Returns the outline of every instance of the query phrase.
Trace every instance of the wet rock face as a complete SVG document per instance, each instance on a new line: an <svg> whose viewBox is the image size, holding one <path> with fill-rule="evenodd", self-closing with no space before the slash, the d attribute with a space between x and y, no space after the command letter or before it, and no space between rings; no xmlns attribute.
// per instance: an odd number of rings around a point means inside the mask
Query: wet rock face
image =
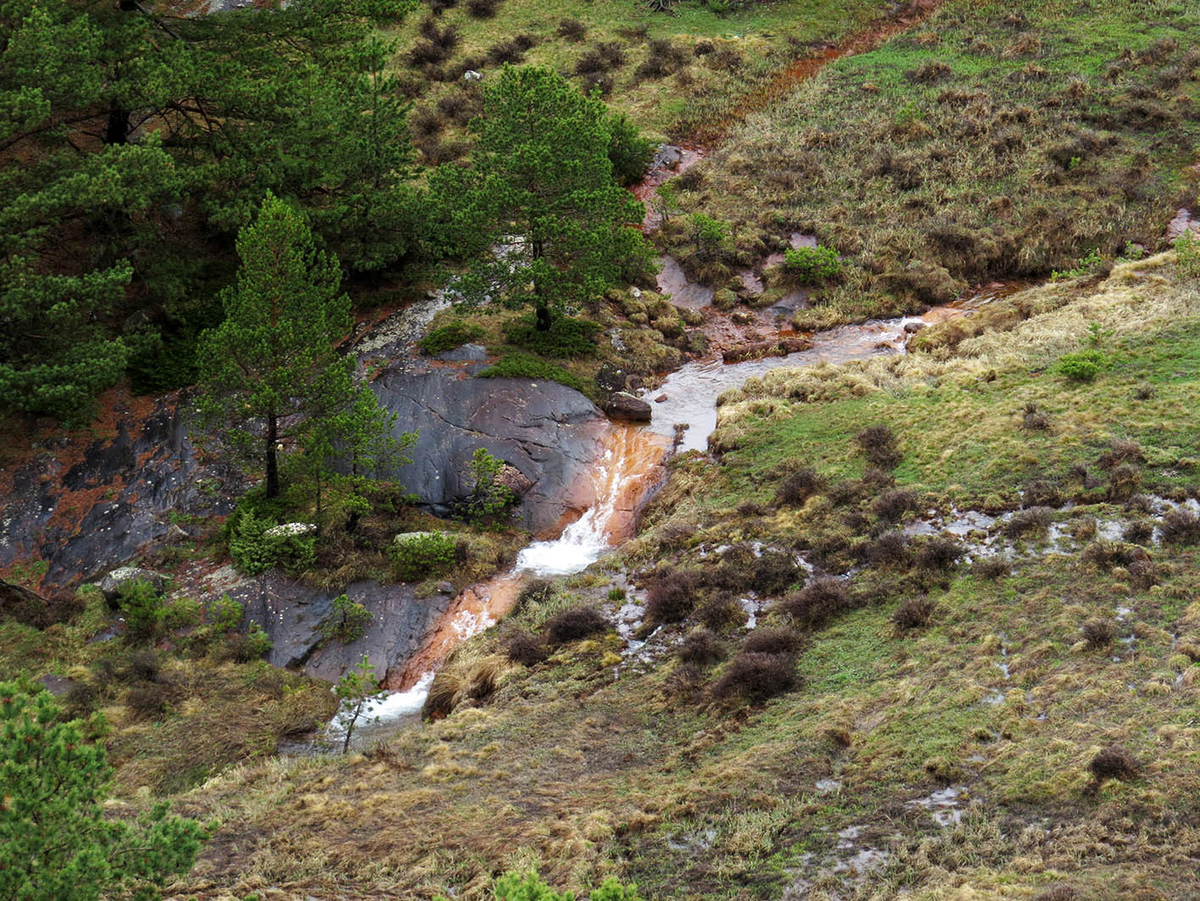
<svg viewBox="0 0 1200 901"><path fill-rule="evenodd" d="M514 482L529 483L517 512L523 526L538 531L551 527L567 513L591 499L577 497L578 482L598 452L605 421L599 410L582 394L554 382L519 379L476 379L454 369L417 370L397 368L382 375L372 383L382 404L397 414L397 430L419 429L417 445L409 452L413 462L391 474L428 505L447 505L471 491L470 460L480 446L519 472L521 479L509 475Z"/></svg>
<svg viewBox="0 0 1200 901"><path fill-rule="evenodd" d="M416 598L413 586L403 584L385 585L366 580L352 583L343 591L324 591L308 587L274 571L255 578L241 580L226 592L244 605L247 619L262 626L273 646L267 658L273 665L301 669L312 677L334 682L366 654L380 677L393 667L409 659L422 645L426 637L437 625L453 600L452 596L442 593L426 598ZM373 616L364 636L346 645L336 641L323 642L319 626L331 611L333 599L343 593L365 607Z"/></svg>

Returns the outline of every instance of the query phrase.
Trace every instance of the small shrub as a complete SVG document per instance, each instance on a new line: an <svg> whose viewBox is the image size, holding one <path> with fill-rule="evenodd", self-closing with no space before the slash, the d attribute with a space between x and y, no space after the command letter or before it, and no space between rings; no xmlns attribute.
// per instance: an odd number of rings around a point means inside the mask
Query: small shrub
<svg viewBox="0 0 1200 901"><path fill-rule="evenodd" d="M1006 523L1004 531L1010 537L1017 537L1032 533L1042 534L1048 530L1052 520L1052 509L1039 506L1019 511Z"/></svg>
<svg viewBox="0 0 1200 901"><path fill-rule="evenodd" d="M1093 649L1100 649L1110 646L1116 638L1116 624L1111 620L1099 618L1094 618L1085 622L1081 628L1083 636L1088 646Z"/></svg>
<svg viewBox="0 0 1200 901"><path fill-rule="evenodd" d="M589 357L595 355L597 348L596 336L601 330L601 325L586 319L559 315L553 319L549 330L538 330L534 316L523 316L506 323L503 329L505 340L518 348L544 357L565 358Z"/></svg>
<svg viewBox="0 0 1200 901"><path fill-rule="evenodd" d="M145 681L150 682L158 680L161 670L161 663L158 653L146 647L134 652L126 660L125 665L120 673L120 678L124 681Z"/></svg>
<svg viewBox="0 0 1200 901"><path fill-rule="evenodd" d="M890 531L880 536L866 546L863 552L863 557L870 563L876 566L905 566L908 562L909 557L908 538L900 531Z"/></svg>
<svg viewBox="0 0 1200 901"><path fill-rule="evenodd" d="M1035 479L1027 483L1023 491L1023 501L1026 507L1056 507L1061 505L1063 498L1058 484L1052 480L1044 479Z"/></svg>
<svg viewBox="0 0 1200 901"><path fill-rule="evenodd" d="M1145 458L1142 448L1137 442L1129 439L1115 438L1110 443L1109 449L1098 458L1097 464L1101 469L1110 470L1122 464L1144 462Z"/></svg>
<svg viewBox="0 0 1200 901"><path fill-rule="evenodd" d="M897 522L907 513L917 508L919 499L915 491L905 489L895 489L885 493L876 499L872 505L872 510L879 518L888 522Z"/></svg>
<svg viewBox="0 0 1200 901"><path fill-rule="evenodd" d="M926 60L917 68L906 73L909 80L923 84L932 84L943 80L951 76L952 70L948 64L939 60Z"/></svg>
<svg viewBox="0 0 1200 901"><path fill-rule="evenodd" d="M506 484L501 477L504 463L482 447L476 449L472 457L470 469L472 487L470 493L458 502L458 513L464 519L478 527L508 518L519 499L515 491ZM458 562L465 562L465 556Z"/></svg>
<svg viewBox="0 0 1200 901"><path fill-rule="evenodd" d="M489 19L494 17L498 10L501 0L468 0L466 5L469 15L477 19Z"/></svg>
<svg viewBox="0 0 1200 901"><path fill-rule="evenodd" d="M479 326L461 321L456 321L432 330L423 338L418 343L422 351L429 355L434 356L479 339L483 335L483 331Z"/></svg>
<svg viewBox="0 0 1200 901"><path fill-rule="evenodd" d="M333 599L330 612L320 624L319 629L324 640L349 644L361 638L365 633L373 618L373 614L360 603L351 600L345 593Z"/></svg>
<svg viewBox="0 0 1200 901"><path fill-rule="evenodd" d="M582 393L586 387L581 380L564 369L537 357L523 353L512 353L504 355L497 363L477 373L481 378L516 378L540 380L557 382Z"/></svg>
<svg viewBox="0 0 1200 901"><path fill-rule="evenodd" d="M548 649L542 639L521 629L516 629L507 636L503 646L505 654L510 661L528 667L532 667L544 661L548 655Z"/></svg>
<svg viewBox="0 0 1200 901"><path fill-rule="evenodd" d="M270 519L257 517L253 510L247 510L238 519L229 538L229 552L239 570L247 575L258 575L278 565L290 573L296 574L312 567L315 562L315 535L292 534L268 535L268 531L277 524Z"/></svg>
<svg viewBox="0 0 1200 901"><path fill-rule="evenodd" d="M620 185L629 186L636 184L645 176L654 154L654 143L643 137L636 125L623 113L618 112L609 117L610 137L607 156L612 164L613 177Z"/></svg>
<svg viewBox="0 0 1200 901"><path fill-rule="evenodd" d="M1140 520L1129 523L1123 532L1122 537L1124 541L1134 544L1143 545L1150 543L1153 537L1154 532L1154 528L1152 524L1143 520Z"/></svg>
<svg viewBox="0 0 1200 901"><path fill-rule="evenodd" d="M849 595L843 583L833 579L819 579L810 583L800 590L789 595L780 602L779 609L799 626L810 629L819 628L832 618L850 607Z"/></svg>
<svg viewBox="0 0 1200 901"><path fill-rule="evenodd" d="M206 617L210 629L217 633L223 633L237 629L240 625L244 616L244 607L227 594L222 596L209 606Z"/></svg>
<svg viewBox="0 0 1200 901"><path fill-rule="evenodd" d="M174 693L174 687L169 682L145 681L132 686L126 693L124 700L125 705L137 718L157 719L167 712Z"/></svg>
<svg viewBox="0 0 1200 901"><path fill-rule="evenodd" d="M415 43L409 52L409 65L414 68L420 68L439 63L446 59L448 54L445 48L430 40L422 40Z"/></svg>
<svg viewBox="0 0 1200 901"><path fill-rule="evenodd" d="M673 569L656 575L650 583L647 594L646 617L648 622L659 624L668 624L682 621L695 609L697 596L702 580L702 574L697 571Z"/></svg>
<svg viewBox="0 0 1200 901"><path fill-rule="evenodd" d="M921 569L932 572L950 570L965 553L965 548L956 540L942 536L933 536L921 546L916 560Z"/></svg>
<svg viewBox="0 0 1200 901"><path fill-rule="evenodd" d="M989 581L995 581L1008 575L1011 570L1011 562L1006 558L997 556L981 557L973 562L971 568L972 574Z"/></svg>
<svg viewBox="0 0 1200 901"><path fill-rule="evenodd" d="M802 636L793 630L784 628L760 628L751 633L744 642L741 651L743 653L757 653L777 655L794 655L800 651L802 644Z"/></svg>
<svg viewBox="0 0 1200 901"><path fill-rule="evenodd" d="M390 550L390 554L397 576L404 581L415 581L443 573L456 563L457 541L453 536L442 533L430 532L406 536L394 542Z"/></svg>
<svg viewBox="0 0 1200 901"><path fill-rule="evenodd" d="M867 460L884 471L889 471L895 468L903 458L898 449L896 435L890 427L884 424L875 424L864 429L855 436L855 440Z"/></svg>
<svg viewBox="0 0 1200 901"><path fill-rule="evenodd" d="M1092 760L1089 765L1089 770L1097 782L1102 782L1108 779L1114 779L1125 781L1135 779L1140 771L1140 764L1129 752L1119 745L1111 745L1100 751Z"/></svg>
<svg viewBox="0 0 1200 901"><path fill-rule="evenodd" d="M892 616L892 622L898 630L905 631L923 628L929 625L936 607L936 603L927 597L913 597L904 600Z"/></svg>
<svg viewBox="0 0 1200 901"><path fill-rule="evenodd" d="M729 247L732 232L729 224L702 213L693 213L689 219L691 237L695 250L695 255L699 260L710 261L720 258Z"/></svg>
<svg viewBox="0 0 1200 901"><path fill-rule="evenodd" d="M729 597L715 599L700 606L696 612L696 616L700 623L709 629L715 631L720 631L747 623L748 615L734 599Z"/></svg>
<svg viewBox="0 0 1200 901"><path fill-rule="evenodd" d="M594 607L578 606L561 612L547 622L547 636L550 643L558 645L580 640L591 635L606 631L610 628L610 624Z"/></svg>
<svg viewBox="0 0 1200 901"><path fill-rule="evenodd" d="M261 659L274 647L265 632L257 622L251 622L246 633L236 632L229 633L213 648L213 656L219 661L229 661L237 663L247 663Z"/></svg>
<svg viewBox="0 0 1200 901"><path fill-rule="evenodd" d="M793 689L797 683L794 659L789 655L781 655L743 652L733 659L728 669L714 687L714 695L723 698L739 696L753 702L760 702Z"/></svg>
<svg viewBox="0 0 1200 901"><path fill-rule="evenodd" d="M1200 235L1189 229L1174 242L1174 249L1176 253L1176 265L1181 275L1188 279L1200 279Z"/></svg>
<svg viewBox="0 0 1200 901"><path fill-rule="evenodd" d="M568 18L561 21L557 29L558 36L567 41L573 42L577 42L582 40L586 37L587 29L586 25L578 19Z"/></svg>
<svg viewBox="0 0 1200 901"><path fill-rule="evenodd" d="M704 667L713 665L725 657L725 648L717 636L707 628L697 628L688 633L677 652L679 659L686 664Z"/></svg>
<svg viewBox="0 0 1200 901"><path fill-rule="evenodd" d="M494 45L487 51L487 58L493 65L512 64L521 63L524 59L524 50L517 41L515 39L500 42Z"/></svg>
<svg viewBox="0 0 1200 901"><path fill-rule="evenodd" d="M1180 545L1192 545L1200 543L1200 518L1188 508L1178 507L1165 514L1160 525L1162 539L1164 543Z"/></svg>
<svg viewBox="0 0 1200 901"><path fill-rule="evenodd" d="M198 600L187 597L182 597L174 600L164 608L162 622L165 629L172 631L194 627L201 623L203 616L203 607Z"/></svg>
<svg viewBox="0 0 1200 901"><path fill-rule="evenodd" d="M1120 542L1101 539L1090 544L1082 553L1081 558L1084 562L1092 564L1098 568L1106 571L1116 567L1129 567L1136 559L1148 559L1148 553L1142 548Z"/></svg>
<svg viewBox="0 0 1200 901"><path fill-rule="evenodd" d="M609 601L618 602L625 600L627 594L625 589L621 587L612 587L607 594L607 598Z"/></svg>
<svg viewBox="0 0 1200 901"><path fill-rule="evenodd" d="M1102 351L1094 349L1089 349L1063 355L1054 366L1054 371L1073 381L1082 383L1094 381L1097 375L1109 365L1108 356Z"/></svg>
<svg viewBox="0 0 1200 901"><path fill-rule="evenodd" d="M138 580L125 583L121 588L117 607L124 613L125 624L123 635L127 641L137 644L149 641L157 635L161 628L165 615L165 604L162 596L148 580Z"/></svg>
<svg viewBox="0 0 1200 901"><path fill-rule="evenodd" d="M1109 474L1109 483L1107 491L1108 498L1113 501L1122 501L1127 499L1137 492L1141 485L1141 474L1134 466L1124 464L1114 467Z"/></svg>
<svg viewBox="0 0 1200 901"><path fill-rule="evenodd" d="M518 595L516 608L520 610L531 604L544 604L553 599L556 593L556 587L553 581L539 578L533 580L523 588Z"/></svg>
<svg viewBox="0 0 1200 901"><path fill-rule="evenodd" d="M778 505L790 505L801 506L813 496L821 492L825 486L825 479L812 467L800 467L783 478L774 501Z"/></svg>
<svg viewBox="0 0 1200 901"><path fill-rule="evenodd" d="M836 251L828 247L787 248L784 253L786 271L802 284L818 285L838 278L842 274L843 264Z"/></svg>
<svg viewBox="0 0 1200 901"><path fill-rule="evenodd" d="M741 584L744 589L751 590L763 596L777 594L786 590L798 582L802 584L804 580L804 573L795 563L791 553L763 548L759 555L751 559L743 573Z"/></svg>
<svg viewBox="0 0 1200 901"><path fill-rule="evenodd" d="M1022 422L1022 428L1031 431L1044 431L1049 430L1051 423L1049 415L1039 409L1034 403L1027 403L1024 408Z"/></svg>

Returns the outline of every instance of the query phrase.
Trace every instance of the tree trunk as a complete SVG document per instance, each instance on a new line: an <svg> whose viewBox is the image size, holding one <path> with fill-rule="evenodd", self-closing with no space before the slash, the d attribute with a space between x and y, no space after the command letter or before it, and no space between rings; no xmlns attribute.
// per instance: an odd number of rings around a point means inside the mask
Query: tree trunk
<svg viewBox="0 0 1200 901"><path fill-rule="evenodd" d="M277 452L277 418L272 411L267 418L267 431L265 447L266 453L266 498L272 499L278 496L280 488L279 483Z"/></svg>
<svg viewBox="0 0 1200 901"><path fill-rule="evenodd" d="M115 100L111 103L105 135L105 143L109 145L126 145L130 130L129 125L130 114L128 110L121 108Z"/></svg>
<svg viewBox="0 0 1200 901"><path fill-rule="evenodd" d="M543 301L539 300L536 307L536 329L539 331L549 331L551 327L552 317L550 309Z"/></svg>

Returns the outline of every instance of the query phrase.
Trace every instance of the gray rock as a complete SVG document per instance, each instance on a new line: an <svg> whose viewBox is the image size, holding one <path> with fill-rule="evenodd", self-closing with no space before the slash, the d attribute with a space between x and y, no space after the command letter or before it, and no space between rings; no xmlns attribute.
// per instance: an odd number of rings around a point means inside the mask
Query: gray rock
<svg viewBox="0 0 1200 901"><path fill-rule="evenodd" d="M164 590L166 577L154 571L130 566L124 566L113 570L106 574L99 584L100 590L106 601L112 604L117 600L124 586L133 582L143 581L148 582L160 593Z"/></svg>
<svg viewBox="0 0 1200 901"><path fill-rule="evenodd" d="M454 594L454 588L453 584L447 581L439 581L436 586L437 591L442 594L449 595Z"/></svg>
<svg viewBox="0 0 1200 901"><path fill-rule="evenodd" d="M682 150L677 146L669 144L662 144L658 149L654 155L651 166L654 169L669 169L674 170L678 167L682 159Z"/></svg>
<svg viewBox="0 0 1200 901"><path fill-rule="evenodd" d="M468 343L437 355L436 360L447 362L482 362L486 360L488 355L485 347L478 344Z"/></svg>
<svg viewBox="0 0 1200 901"><path fill-rule="evenodd" d="M536 532L552 527L569 511L579 509L592 499L578 497L583 475L600 452L600 439L606 427L601 413L584 395L555 382L502 378L488 379L462 378L460 372L445 369L413 370L390 369L371 383L383 406L397 414L397 432L418 429L417 443L409 452L412 462L389 473L427 505L448 505L471 491L470 460L480 447L515 469L531 484L517 512L521 525Z"/></svg>
<svg viewBox="0 0 1200 901"><path fill-rule="evenodd" d="M649 422L652 417L652 409L649 403L625 392L620 392L613 395L605 404L604 411L609 418L620 421L639 422Z"/></svg>
<svg viewBox="0 0 1200 901"><path fill-rule="evenodd" d="M619 392L625 389L627 376L625 372L614 364L606 361L600 368L595 377L595 385L603 392L608 393Z"/></svg>
<svg viewBox="0 0 1200 901"><path fill-rule="evenodd" d="M284 538L294 536L305 536L315 534L317 530L316 525L311 523L295 522L290 522L269 528L263 534L269 538Z"/></svg>
<svg viewBox="0 0 1200 901"><path fill-rule="evenodd" d="M914 334L928 327L925 322L917 320L910 322L904 324L904 331L909 334Z"/></svg>

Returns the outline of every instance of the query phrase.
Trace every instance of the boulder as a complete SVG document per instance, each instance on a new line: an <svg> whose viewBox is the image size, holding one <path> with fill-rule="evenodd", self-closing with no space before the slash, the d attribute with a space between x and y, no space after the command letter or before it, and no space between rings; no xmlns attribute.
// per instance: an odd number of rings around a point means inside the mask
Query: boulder
<svg viewBox="0 0 1200 901"><path fill-rule="evenodd" d="M290 522L267 529L264 533L265 537L275 539L279 539L296 536L305 536L317 533L317 528L315 524L299 522Z"/></svg>
<svg viewBox="0 0 1200 901"><path fill-rule="evenodd" d="M751 359L758 359L773 356L785 356L812 348L813 342L807 338L785 338L774 341L770 341L739 345L724 351L723 360L727 363L739 362Z"/></svg>
<svg viewBox="0 0 1200 901"><path fill-rule="evenodd" d="M518 497L523 497L533 486L533 482L514 466L505 463L496 475L496 482L512 491Z"/></svg>
<svg viewBox="0 0 1200 901"><path fill-rule="evenodd" d="M115 603L125 585L133 582L144 581L149 582L157 592L163 592L165 585L165 576L154 571L131 566L124 566L113 570L104 576L99 585L100 591L107 602L111 605Z"/></svg>
<svg viewBox="0 0 1200 901"><path fill-rule="evenodd" d="M649 403L625 392L617 392L605 403L604 410L605 414L611 419L619 421L636 422L649 422L652 417L652 409Z"/></svg>
<svg viewBox="0 0 1200 901"><path fill-rule="evenodd" d="M908 322L904 326L904 331L909 334L914 334L928 327L926 323L919 320Z"/></svg>
<svg viewBox="0 0 1200 901"><path fill-rule="evenodd" d="M436 590L441 594L446 595L450 595L454 594L454 587L452 583L448 581L439 581L436 585Z"/></svg>
<svg viewBox="0 0 1200 901"><path fill-rule="evenodd" d="M627 376L625 372L611 362L604 362L595 377L595 383L598 389L605 393L613 393L620 392L625 390Z"/></svg>

